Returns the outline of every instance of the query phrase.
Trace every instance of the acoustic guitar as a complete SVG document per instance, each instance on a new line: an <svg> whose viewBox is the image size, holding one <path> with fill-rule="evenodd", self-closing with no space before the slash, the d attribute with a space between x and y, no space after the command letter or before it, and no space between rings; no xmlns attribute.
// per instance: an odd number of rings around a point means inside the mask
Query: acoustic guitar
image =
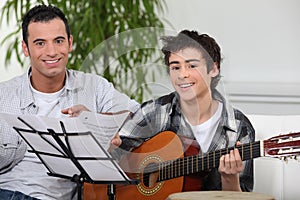
<svg viewBox="0 0 300 200"><path fill-rule="evenodd" d="M243 144L236 147L227 148L203 154L199 154L199 149L196 141L181 137L170 131L165 131L158 134L145 142L122 159L119 163L121 167L131 179L135 179L140 182L136 185L116 185L115 194L116 200L165 200L170 194L185 191L200 191L202 186L201 178L206 171L213 168L218 168L219 164L219 160L221 156L226 154L234 148L238 148L242 160L247 160L265 156L279 158L289 158L300 154L300 132L276 136L267 140L259 141L247 144ZM95 199L108 200L107 189L107 185L94 184L84 183L84 200L91 200Z"/></svg>

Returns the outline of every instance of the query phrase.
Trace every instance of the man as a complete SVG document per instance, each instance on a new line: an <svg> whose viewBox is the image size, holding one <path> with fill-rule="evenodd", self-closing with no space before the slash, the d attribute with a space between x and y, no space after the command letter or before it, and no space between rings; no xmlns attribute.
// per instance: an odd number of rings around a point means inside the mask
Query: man
<svg viewBox="0 0 300 200"><path fill-rule="evenodd" d="M140 109L133 115L132 119L128 120L121 129L119 133L120 136L112 140L112 144L121 147L115 149L112 153L115 157L120 159L124 152L128 152L140 146L143 142L156 135L167 130L171 130L181 136L197 141L200 149L200 153L206 153L228 147L232 147L237 144L253 142L255 139L255 132L250 122L243 113L238 110L231 107L220 93L216 89L220 76L221 51L219 46L214 39L206 34L199 34L195 31L184 30L176 36L168 36L162 38L165 44L162 50L172 84L176 92L161 97L155 100L143 103ZM253 187L253 160L242 161L238 150L235 149L220 157L220 163L218 168L209 170L206 175L202 177L202 190L252 191Z"/></svg>
<svg viewBox="0 0 300 200"><path fill-rule="evenodd" d="M99 76L66 69L68 61L68 54L72 49L73 38L70 32L67 20L61 10L52 6L40 5L33 8L24 16L22 26L23 35L22 48L25 56L30 58L30 68L25 74L8 81L0 84L0 112L3 112L20 115L38 115L59 118L77 114L75 105L80 104L84 105L90 110L94 112L116 112L122 110L129 110L133 112L139 107L138 103L130 99L125 95L120 93L114 89L113 85L103 78ZM76 193L75 184L69 180L48 176L46 169L40 161L34 154L26 152L26 146L24 142L12 128L2 121L0 122L0 199L50 199L54 200L61 199L72 199Z"/></svg>

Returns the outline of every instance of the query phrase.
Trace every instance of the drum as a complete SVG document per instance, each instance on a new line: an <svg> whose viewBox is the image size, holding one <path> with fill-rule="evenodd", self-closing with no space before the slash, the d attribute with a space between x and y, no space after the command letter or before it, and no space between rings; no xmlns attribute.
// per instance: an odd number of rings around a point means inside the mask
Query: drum
<svg viewBox="0 0 300 200"><path fill-rule="evenodd" d="M275 198L269 195L265 194L256 193L250 192L243 192L223 191L194 191L192 192L185 192L175 193L168 196L167 200L216 200L220 199L221 200L255 200L275 200Z"/></svg>

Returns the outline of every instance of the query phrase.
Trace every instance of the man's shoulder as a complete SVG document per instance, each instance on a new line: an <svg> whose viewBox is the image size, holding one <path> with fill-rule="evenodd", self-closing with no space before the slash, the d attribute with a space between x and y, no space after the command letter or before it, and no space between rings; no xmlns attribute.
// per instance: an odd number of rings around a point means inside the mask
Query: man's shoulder
<svg viewBox="0 0 300 200"><path fill-rule="evenodd" d="M95 74L91 73L89 73L77 70L67 69L67 72L70 79L78 79L83 80L96 81L94 80L98 81L100 80L103 81L108 81L105 78L100 75Z"/></svg>
<svg viewBox="0 0 300 200"><path fill-rule="evenodd" d="M1 82L0 83L0 88L3 89L8 88L6 89L19 88L24 80L25 76L24 78L24 75L20 75L20 76L15 77L11 79Z"/></svg>

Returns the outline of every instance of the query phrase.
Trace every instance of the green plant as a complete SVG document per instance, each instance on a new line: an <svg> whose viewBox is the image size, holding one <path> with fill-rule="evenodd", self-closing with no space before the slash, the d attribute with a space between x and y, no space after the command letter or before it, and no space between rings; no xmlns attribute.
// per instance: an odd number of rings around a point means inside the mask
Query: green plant
<svg viewBox="0 0 300 200"><path fill-rule="evenodd" d="M5 21L9 24L11 21L11 16L15 16L17 23L16 29L6 36L1 42L1 47L4 43L7 45L5 61L8 65L12 58L12 54L15 54L19 63L24 67L24 59L21 48L21 20L23 15L33 6L39 4L52 4L62 9L69 21L71 32L74 38L74 49L70 57L68 68L77 69L102 75L114 84L116 88L126 93L133 98L141 102L146 88L140 85L146 85L146 76L149 72L147 67L143 67L147 63L152 62L155 57L156 47L159 41L159 37L163 32L164 26L156 12L163 13L166 5L163 0L56 0L7 0L1 11L0 25ZM132 88L136 89L132 93ZM124 30L127 34L123 35ZM135 30L129 32L127 30Z"/></svg>

